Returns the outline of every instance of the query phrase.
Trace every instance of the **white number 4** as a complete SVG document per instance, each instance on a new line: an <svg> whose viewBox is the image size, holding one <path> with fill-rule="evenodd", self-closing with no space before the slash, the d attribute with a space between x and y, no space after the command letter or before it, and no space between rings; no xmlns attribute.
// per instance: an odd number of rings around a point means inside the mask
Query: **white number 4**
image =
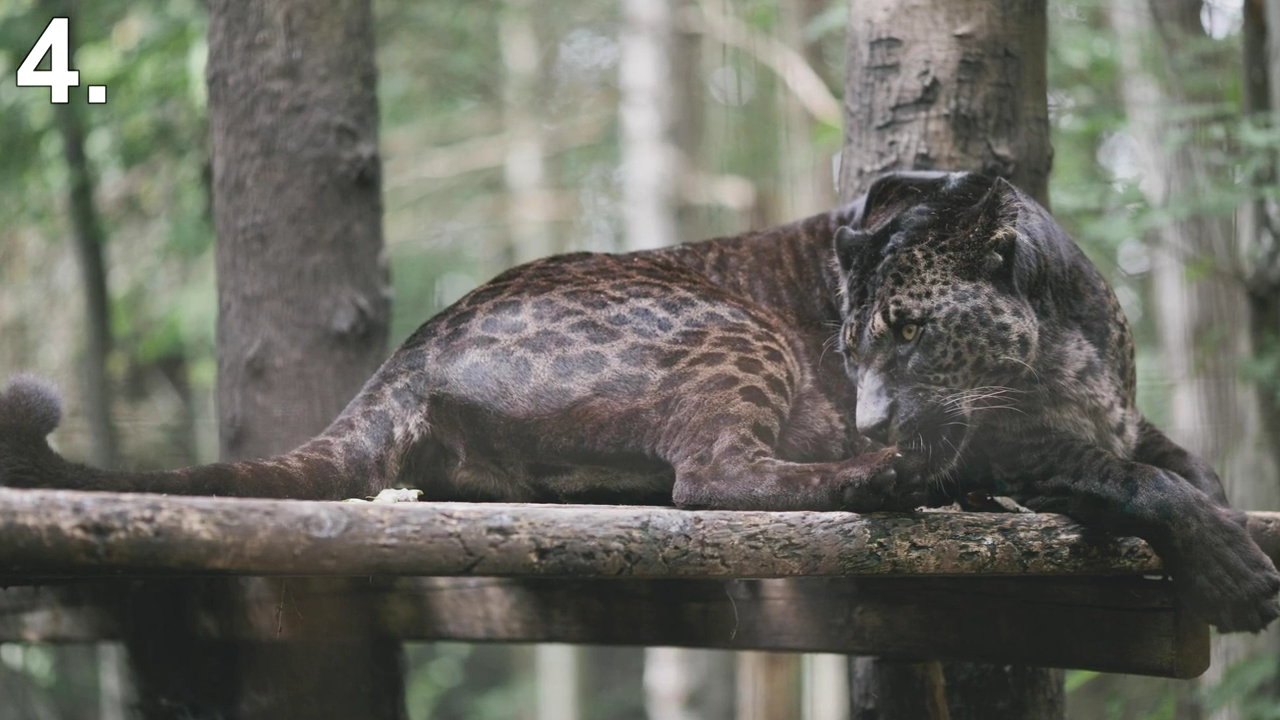
<svg viewBox="0 0 1280 720"><path fill-rule="evenodd" d="M30 52L17 70L17 87L49 87L51 91L51 102L57 104L69 103L69 87L79 86L79 71L69 70L69 40L68 19L64 17L52 19ZM50 70L40 70L38 67L46 54L50 56Z"/></svg>

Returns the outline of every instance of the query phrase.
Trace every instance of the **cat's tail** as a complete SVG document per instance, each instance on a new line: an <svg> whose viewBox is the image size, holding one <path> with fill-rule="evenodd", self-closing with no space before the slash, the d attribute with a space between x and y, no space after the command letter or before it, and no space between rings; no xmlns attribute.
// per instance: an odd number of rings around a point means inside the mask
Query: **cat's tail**
<svg viewBox="0 0 1280 720"><path fill-rule="evenodd" d="M32 375L14 375L0 393L0 486L254 497L312 499L339 499L370 496L394 483L400 471L397 451L393 444L406 440L402 431L397 438L396 427L369 422L361 410L373 406L363 391L329 430L289 453L261 460L211 464L170 471L131 471L95 468L64 459L50 447L47 438L61 420L61 404L57 390L49 383Z"/></svg>

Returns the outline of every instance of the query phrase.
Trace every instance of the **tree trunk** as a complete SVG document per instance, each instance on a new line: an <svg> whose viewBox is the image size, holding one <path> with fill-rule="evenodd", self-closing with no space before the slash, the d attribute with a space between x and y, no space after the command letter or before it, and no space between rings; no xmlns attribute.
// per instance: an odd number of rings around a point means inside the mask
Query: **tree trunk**
<svg viewBox="0 0 1280 720"><path fill-rule="evenodd" d="M894 170L919 169L972 170L1005 177L1045 205L1051 160L1046 89L1046 8L1043 0L851 0L847 75L845 147L841 167L841 196L855 198L880 174Z"/></svg>
<svg viewBox="0 0 1280 720"><path fill-rule="evenodd" d="M568 644L540 644L535 646L533 655L536 698L535 720L577 720L580 716L580 701L579 678L581 674L580 661L580 647Z"/></svg>
<svg viewBox="0 0 1280 720"><path fill-rule="evenodd" d="M90 460L99 467L113 467L118 463L116 434L112 416L112 399L107 363L112 346L109 294L103 248L106 239L94 201L94 179L85 150L85 134L81 114L81 105L86 97L82 88L72 88L71 102L54 106L68 172L67 208L84 291L86 337L82 367L84 399L83 403L90 439ZM53 16L71 17L69 58L71 67L76 67L75 56L78 47L76 18L80 15L78 0L53 0L48 3Z"/></svg>
<svg viewBox="0 0 1280 720"><path fill-rule="evenodd" d="M748 651L738 653L737 702L736 720L771 720L775 718L799 718L801 711L800 655L795 653Z"/></svg>
<svg viewBox="0 0 1280 720"><path fill-rule="evenodd" d="M858 720L949 720L945 681L940 662L905 662L859 657L850 659L850 673L852 717Z"/></svg>
<svg viewBox="0 0 1280 720"><path fill-rule="evenodd" d="M1152 233L1152 284L1157 331L1172 397L1167 432L1172 439L1210 461L1220 473L1233 506L1251 509L1270 509L1280 506L1280 491L1272 458L1263 452L1262 419L1257 393L1239 375L1240 358L1250 355L1249 309L1231 217L1215 217L1194 205L1215 180L1207 159L1217 152L1197 120L1170 121L1164 107L1227 101L1223 90L1185 82L1192 69L1215 61L1199 50L1207 41L1200 19L1201 0L1163 0L1145 5L1112 0L1107 9L1119 40L1122 94L1131 132L1140 148L1143 174L1140 186L1152 208L1192 207L1191 215L1164 223ZM1275 631L1256 636L1216 635L1212 645L1213 664L1201 682L1212 686L1236 663L1256 655L1276 652ZM1240 707L1227 706L1213 716L1218 720L1242 718ZM1181 135L1187 138L1171 148L1168 138ZM1156 57L1155 66L1143 66L1144 58ZM1199 709L1186 708L1185 716L1197 716ZM1192 272L1208 266L1209 272Z"/></svg>
<svg viewBox="0 0 1280 720"><path fill-rule="evenodd" d="M319 431L345 406L384 358L388 315L387 272L382 263L381 203L373 29L369 0L345 0L317 5L299 0L236 2L210 1L209 110L212 137L219 288L219 410L223 460L266 456L295 446Z"/></svg>
<svg viewBox="0 0 1280 720"><path fill-rule="evenodd" d="M682 164L674 139L676 97L673 65L675 0L623 0L624 24L620 46L620 72L623 173L623 209L627 250L635 250L668 246L678 241L676 220Z"/></svg>
<svg viewBox="0 0 1280 720"><path fill-rule="evenodd" d="M109 289L104 253L106 239L94 196L95 178L85 151L85 131L81 108L86 98L84 87L71 88L70 102L53 106L67 168L67 213L81 277L85 310L85 343L81 363L83 407L90 443L89 460L98 467L114 467L119 463L117 435L112 410L113 395L107 366L113 343ZM81 677L65 677L67 667L86 669L86 656L93 658L98 671L109 673L112 667L108 662L100 661L92 648L56 647L52 648L59 668L59 686L54 692L63 703L62 711L69 714L85 711L87 703L79 693L68 692ZM76 56L79 45L78 27L81 14L79 0L52 0L46 3L53 17L69 17L69 67L77 67ZM104 684L99 692L96 704L103 719L110 720L123 711L120 697Z"/></svg>
<svg viewBox="0 0 1280 720"><path fill-rule="evenodd" d="M509 139L504 166L504 175L508 192L507 220L512 262L521 264L556 252L551 231L545 220L545 145L537 111L540 96L539 48L533 20L532 0L504 0L499 21L500 48L505 69L504 88L504 122Z"/></svg>
<svg viewBox="0 0 1280 720"><path fill-rule="evenodd" d="M848 662L845 656L830 654L809 654L804 657L803 674L803 698L802 716L803 720L849 720L850 696Z"/></svg>
<svg viewBox="0 0 1280 720"><path fill-rule="evenodd" d="M739 653L672 647L649 647L644 650L643 685L646 715L649 720L733 720L733 697L732 658Z"/></svg>
<svg viewBox="0 0 1280 720"><path fill-rule="evenodd" d="M668 246L680 240L681 193L685 161L681 146L690 149L695 144L700 122L677 122L683 111L692 111L694 106L681 104L688 96L689 78L677 76L675 68L696 55L696 46L676 32L676 15L685 5L679 0L623 0L624 23L620 43L620 120L622 129L624 250L636 250ZM704 650L672 648L649 648L644 651L644 691L646 712L651 720L701 719L722 720L722 716L707 713L698 703L711 666L728 662L727 655Z"/></svg>
<svg viewBox="0 0 1280 720"><path fill-rule="evenodd" d="M499 18L499 43L505 72L503 90L504 125L509 139L504 164L504 177L507 188L507 246L510 253L498 259L502 268L547 256L558 250L546 218L547 196L545 184L545 140L538 113L541 95L540 68L540 49L533 18L536 11L533 0L504 0ZM535 689L534 717L538 720L575 720L578 716L578 648L570 645L540 645L528 652L527 662ZM524 655L526 649L520 648L515 651Z"/></svg>
<svg viewBox="0 0 1280 720"><path fill-rule="evenodd" d="M1280 354L1280 205L1274 199L1262 198L1245 208L1240 225L1241 244L1245 261L1252 341L1255 352ZM1274 123L1273 113L1280 105L1280 0L1251 0L1244 3L1244 112L1255 121ZM1262 423L1266 437L1280 437L1280 376L1261 381L1259 396ZM1280 156L1273 150L1253 181L1259 187L1274 184L1280 171ZM1268 445L1273 466L1280 467L1280 442Z"/></svg>
<svg viewBox="0 0 1280 720"><path fill-rule="evenodd" d="M1044 0L851 0L847 72L845 148L842 156L840 194L848 202L864 192L876 176L887 171L914 169L972 170L1003 176L1047 206L1047 179L1051 164L1046 89L1046 8ZM858 659L850 665L854 720L888 720L920 718L1050 719L1064 716L1061 670L969 664L907 663Z"/></svg>
<svg viewBox="0 0 1280 720"><path fill-rule="evenodd" d="M214 0L210 4L208 75L219 293L219 411L223 460L258 457L285 451L322 429L357 391L383 358L388 316L387 276L383 266L373 27L370 0L342 0L318 5L300 0ZM129 649L138 669L141 701L147 717L335 717L398 718L405 716L398 641L374 634L372 609L356 599L323 612L288 613L289 597L308 581L297 579L210 580L202 593L160 582L147 584L126 602L133 630ZM358 628L351 642L236 643L203 637L201 619L211 607L227 612L239 606L240 594L263 582L280 601L275 617L246 620L278 627L281 633L321 638L331 627ZM339 585L350 581L338 578L313 582Z"/></svg>
<svg viewBox="0 0 1280 720"><path fill-rule="evenodd" d="M822 212L836 205L830 158L819 153L812 140L816 122L790 88L791 82L777 82L779 107L779 140L783 150L781 156L783 185L780 195L780 213L786 221ZM820 60L805 37L805 28L812 19L816 8L812 2L783 2L779 8L780 32L782 40L808 62L809 67L814 68Z"/></svg>

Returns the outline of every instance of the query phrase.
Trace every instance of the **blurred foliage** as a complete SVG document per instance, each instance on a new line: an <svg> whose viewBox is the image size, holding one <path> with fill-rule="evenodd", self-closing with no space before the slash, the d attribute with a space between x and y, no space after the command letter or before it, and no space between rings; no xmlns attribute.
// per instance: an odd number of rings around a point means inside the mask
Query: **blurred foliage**
<svg viewBox="0 0 1280 720"><path fill-rule="evenodd" d="M210 460L215 446L212 406L216 312L204 84L206 17L200 0L97 0L82 2L75 27L82 46L74 62L84 82L109 86L108 103L86 107L87 150L98 181L96 198L109 238L107 253L117 345L110 369L126 395L118 413L126 450L133 465L173 465L193 458L172 455L175 433L195 434L194 459ZM502 3L377 1L386 237L395 290L393 341L503 267L511 256L503 149L508 141L500 28ZM1168 117L1192 120L1220 141L1210 162L1221 183L1210 192L1155 210L1142 197L1120 95L1119 49L1100 0L1050 0L1050 106L1055 158L1050 197L1056 215L1113 283L1138 336L1141 405L1158 423L1168 404L1149 306L1150 229L1188 214L1226 214L1255 194L1280 200L1280 188L1245 182L1280 149L1280 129L1240 114L1240 33L1229 2L1209 3L1210 36L1178 72L1190 97L1207 85L1226 101L1162 108ZM0 369L33 368L71 389L81 330L77 287L63 206L67 179L46 91L14 87L14 72L49 19L37 0L0 0L0 337ZM621 12L617 0L533 0L540 90L534 113L546 144L546 213L560 251L622 249L618 65ZM827 160L840 146L840 130L815 121L786 133L788 92L755 52L698 35L681 78L691 163L704 174L747 180L758 198L753 208L691 203L680 216L688 240L784 220L782 196L803 184L785 159L802 149L818 158L811 171L829 179ZM528 711L530 687L505 646L409 645L411 717L502 718ZM837 97L842 95L846 2L808 2L797 39L784 33L782 0L714 2L764 38L783 38L803 54ZM1110 685L1099 706L1106 718L1172 717L1175 689L1168 684ZM0 645L0 670L46 691L65 668L42 646ZM641 717L638 680L588 683L590 717ZM1274 658L1235 667L1205 701L1210 705L1255 692L1277 674ZM1245 373L1280 396L1280 341L1241 363ZM1067 679L1073 696L1082 698L1107 683L1097 674L1074 672ZM59 442L73 455L81 447L74 398ZM1248 705L1250 718L1280 718L1280 705Z"/></svg>

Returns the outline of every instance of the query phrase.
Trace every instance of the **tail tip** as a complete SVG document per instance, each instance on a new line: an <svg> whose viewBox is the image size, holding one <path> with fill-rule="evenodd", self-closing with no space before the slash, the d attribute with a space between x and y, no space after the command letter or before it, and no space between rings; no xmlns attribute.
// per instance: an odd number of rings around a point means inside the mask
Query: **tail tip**
<svg viewBox="0 0 1280 720"><path fill-rule="evenodd" d="M62 412L60 396L55 386L46 380L30 374L16 374L9 379L8 383L0 393L0 430L9 431L38 432L40 437L46 436L54 430L61 420Z"/></svg>

